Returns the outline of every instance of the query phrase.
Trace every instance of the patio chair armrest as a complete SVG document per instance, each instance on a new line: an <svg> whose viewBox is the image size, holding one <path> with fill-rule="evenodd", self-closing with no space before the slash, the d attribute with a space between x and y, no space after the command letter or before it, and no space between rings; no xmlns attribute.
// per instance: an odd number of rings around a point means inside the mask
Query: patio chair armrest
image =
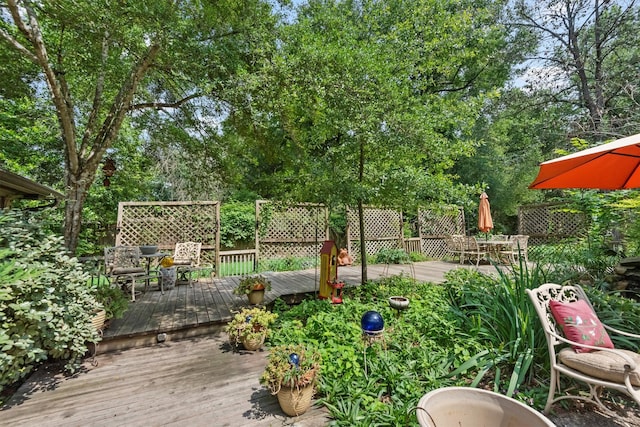
<svg viewBox="0 0 640 427"><path fill-rule="evenodd" d="M620 330L609 326L603 323L602 324L606 330L614 333L628 337L640 339L640 334L636 334L629 332Z"/></svg>
<svg viewBox="0 0 640 427"><path fill-rule="evenodd" d="M614 348L614 349L588 345L569 340L555 333L550 334L560 341L571 345L590 349L594 350L610 352L622 358L625 362L625 368L628 370L635 370L637 366L635 361L627 355L621 352Z"/></svg>

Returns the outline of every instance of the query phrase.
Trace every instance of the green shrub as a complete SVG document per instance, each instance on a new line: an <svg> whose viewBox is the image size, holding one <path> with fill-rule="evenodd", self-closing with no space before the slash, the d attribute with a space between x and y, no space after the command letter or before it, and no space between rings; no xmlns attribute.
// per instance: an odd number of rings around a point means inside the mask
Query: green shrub
<svg viewBox="0 0 640 427"><path fill-rule="evenodd" d="M319 257L292 257L268 259L260 261L260 271L293 271L306 269L315 267L319 260Z"/></svg>
<svg viewBox="0 0 640 427"><path fill-rule="evenodd" d="M95 285L95 295L98 302L105 310L107 319L122 318L129 305L129 299L128 294L124 293L119 287L113 286L106 280L100 280Z"/></svg>
<svg viewBox="0 0 640 427"><path fill-rule="evenodd" d="M91 311L99 306L94 296L95 291L86 285L88 277L78 260L66 254L61 238L44 233L38 225L38 217L22 218L15 213L1 212L0 217L0 228L4 231L0 237L0 343L2 350L0 354L0 388L13 383L25 376L40 362L50 358L67 361L66 368L73 372L79 365L80 359L87 351L87 342L96 342L100 339L91 324Z"/></svg>
<svg viewBox="0 0 640 427"><path fill-rule="evenodd" d="M221 205L220 212L221 219L220 222L220 241L222 246L228 248L232 248L238 243L247 243L255 240L255 202L229 201Z"/></svg>
<svg viewBox="0 0 640 427"><path fill-rule="evenodd" d="M414 410L421 396L431 389L451 385L463 385L466 380L461 377L454 380L449 374L482 348L474 338L461 333L461 321L450 308L445 287L427 283L417 283L409 277L392 276L379 281L352 288L345 288L342 305L332 304L325 300L310 300L293 307L286 307L280 303L273 307L279 314L270 343L274 345L302 344L318 350L322 357L322 376L319 383L320 401L328 407L334 420L331 424L342 426L365 425L418 425ZM385 331L381 339L369 341L363 335L360 324L362 315L369 310L377 310L385 319ZM388 305L388 297L402 295L410 299L409 309L399 314Z"/></svg>
<svg viewBox="0 0 640 427"><path fill-rule="evenodd" d="M453 306L466 324L464 328L486 345L484 349L470 358L463 368L453 374L458 374L466 369L478 371L471 385L476 385L482 382L492 382L494 391L502 391L511 397L527 381L532 378L534 361L544 364L548 359L544 335L540 327L536 312L524 289L534 288L546 282L546 277L541 267L534 267L531 271L523 263L507 272L497 269L499 276L497 281L491 277L469 270L458 270L446 275Z"/></svg>
<svg viewBox="0 0 640 427"><path fill-rule="evenodd" d="M375 259L375 263L382 264L405 264L410 263L411 260L409 256L404 250L398 249L381 249L376 255Z"/></svg>

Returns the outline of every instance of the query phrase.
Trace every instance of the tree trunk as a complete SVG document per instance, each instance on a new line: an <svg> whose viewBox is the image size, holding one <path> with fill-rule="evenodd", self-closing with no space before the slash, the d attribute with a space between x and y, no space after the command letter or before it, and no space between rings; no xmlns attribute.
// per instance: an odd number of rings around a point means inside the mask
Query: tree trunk
<svg viewBox="0 0 640 427"><path fill-rule="evenodd" d="M361 284L363 285L368 281L367 272L367 260L364 217L364 205L362 196L358 196L358 203L359 226L360 236L361 274ZM360 139L359 180L360 187L362 188L364 177L364 166L365 158L364 141Z"/></svg>
<svg viewBox="0 0 640 427"><path fill-rule="evenodd" d="M82 210L88 194L88 190L92 183L96 172L95 170L91 173L88 171L83 171L77 176L67 172L66 186L67 190L66 193L64 239L65 245L70 253L75 254L77 247L82 226Z"/></svg>
<svg viewBox="0 0 640 427"><path fill-rule="evenodd" d="M364 215L364 206L361 198L358 202L359 225L360 235L360 241L361 263L361 284L364 285L368 280L367 273L367 269L366 242L365 234Z"/></svg>

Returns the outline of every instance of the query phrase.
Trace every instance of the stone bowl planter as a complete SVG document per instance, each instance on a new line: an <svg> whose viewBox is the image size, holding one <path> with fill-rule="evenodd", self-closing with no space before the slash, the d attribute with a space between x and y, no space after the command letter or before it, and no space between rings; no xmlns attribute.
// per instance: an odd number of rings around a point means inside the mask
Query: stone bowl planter
<svg viewBox="0 0 640 427"><path fill-rule="evenodd" d="M151 255L157 253L158 249L158 246L156 245L141 245L143 246L139 246L140 250L143 255Z"/></svg>
<svg viewBox="0 0 640 427"><path fill-rule="evenodd" d="M423 396L418 403L416 413L419 424L423 427L496 426L509 426L548 427L555 425L543 415L532 408L516 400L500 394L481 389L466 387L446 387L431 391Z"/></svg>
<svg viewBox="0 0 640 427"><path fill-rule="evenodd" d="M391 308L398 310L406 310L409 306L409 299L405 297L399 296L391 296L388 301Z"/></svg>

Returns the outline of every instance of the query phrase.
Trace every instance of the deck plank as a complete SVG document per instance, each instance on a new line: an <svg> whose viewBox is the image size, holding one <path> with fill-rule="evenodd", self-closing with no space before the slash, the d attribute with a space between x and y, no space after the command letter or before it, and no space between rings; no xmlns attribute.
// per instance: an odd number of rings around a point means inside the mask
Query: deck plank
<svg viewBox="0 0 640 427"><path fill-rule="evenodd" d="M246 296L232 294L239 281L240 277L213 278L209 276L194 280L192 289L186 284L178 285L162 294L153 286L145 293L136 298L136 302L131 304L122 319L114 319L105 332L104 341L120 337L172 332L189 328L226 323L236 311L249 305ZM269 304L280 296L318 292L320 271L315 268L305 270L276 273L272 272L262 273L272 282L272 290L265 295L265 303ZM416 280L440 283L444 280L444 274L454 268L475 268L475 266L458 264L451 262L432 261L412 264ZM373 281L383 275L404 274L411 277L413 273L409 265L369 265L367 270L368 278ZM348 286L358 285L361 280L361 266L340 266L338 270L338 280L343 281ZM480 266L480 271L488 272L495 271L494 266Z"/></svg>
<svg viewBox="0 0 640 427"><path fill-rule="evenodd" d="M86 362L81 371L70 377L45 370L46 365L28 379L0 411L0 425L25 426L111 426L116 425L139 426L153 425L228 426L277 426L290 425L314 427L327 425L329 419L325 408L313 408L301 417L289 418L282 413L276 399L257 381L266 363L266 351L234 353L229 345L227 337L220 329L194 338L172 339L179 330L191 331L202 326L226 323L235 311L249 305L245 295L237 296L232 293L240 278L215 278L207 277L194 282L192 289L187 285L179 285L163 294L153 289L141 295L129 308L122 319L115 319L107 330L100 349L110 341L131 335L167 332L167 341L161 343L142 341L146 347L128 348L114 347L114 351L99 351L97 368ZM316 290L319 273L315 268L299 272L267 273L274 287L267 295L271 301L281 295L312 292ZM441 283L446 272L461 265L453 263L428 262L414 264L416 280ZM375 265L368 268L368 279L374 280L384 274L409 273L409 266L388 266ZM339 267L338 278L349 286L360 284L360 266ZM497 272L493 266L480 266L482 272Z"/></svg>
<svg viewBox="0 0 640 427"><path fill-rule="evenodd" d="M161 346L132 349L101 356L97 368L86 363L82 372L71 377L41 371L35 374L0 411L0 425L25 426L111 426L116 425L139 426L153 425L228 426L268 426L291 425L292 420L299 426L322 426L328 423L326 409L314 407L300 417L292 418L285 416L279 408L275 397L259 384L259 377L266 363L266 351L233 353L224 337L217 335L169 343Z"/></svg>

